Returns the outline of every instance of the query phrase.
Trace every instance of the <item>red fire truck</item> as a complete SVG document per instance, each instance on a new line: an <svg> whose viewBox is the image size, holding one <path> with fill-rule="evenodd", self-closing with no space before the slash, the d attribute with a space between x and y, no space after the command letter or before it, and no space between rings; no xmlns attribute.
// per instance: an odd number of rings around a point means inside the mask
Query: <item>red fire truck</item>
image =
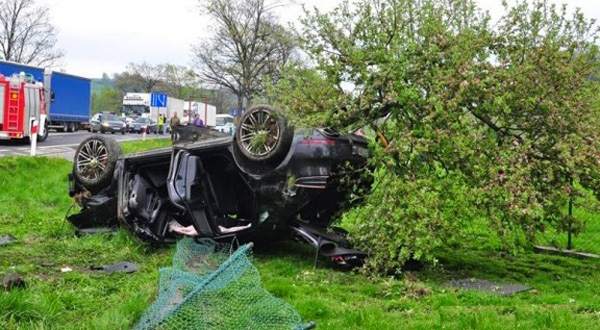
<svg viewBox="0 0 600 330"><path fill-rule="evenodd" d="M0 74L0 139L20 139L30 142L30 137L32 133L34 121L38 121L38 141L43 141L48 137L47 122L47 108L45 91L42 83L36 81L31 77L22 72L21 74L5 77Z"/></svg>

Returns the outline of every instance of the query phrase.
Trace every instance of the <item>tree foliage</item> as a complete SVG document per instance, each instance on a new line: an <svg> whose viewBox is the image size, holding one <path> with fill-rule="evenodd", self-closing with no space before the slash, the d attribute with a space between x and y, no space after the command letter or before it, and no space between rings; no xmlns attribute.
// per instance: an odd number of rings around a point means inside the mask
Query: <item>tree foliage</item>
<svg viewBox="0 0 600 330"><path fill-rule="evenodd" d="M374 0L369 2L344 3L330 13L309 12L302 25L303 47L317 66L312 69L292 69L277 86L280 106L299 117L308 118L312 124L337 126L352 129L367 126L377 133L379 143L374 145L372 161L376 184L362 204L346 215L358 243L371 252L371 266L384 270L394 269L413 253L418 257L430 257L432 250L464 235L480 218L510 246L535 240L538 234L550 228L575 231L584 224L564 213L570 197L581 207L595 207L595 201L585 197L588 190L600 195L600 157L598 83L589 78L597 75L597 26L577 10L571 12L542 0L504 2L503 17L494 23L472 0Z"/></svg>
<svg viewBox="0 0 600 330"><path fill-rule="evenodd" d="M56 37L57 31L54 25L50 24L49 10L47 7L38 5L35 0L0 0L0 58L4 60L33 65L42 66L51 66L57 64L62 59L64 55L62 51L56 48Z"/></svg>
<svg viewBox="0 0 600 330"><path fill-rule="evenodd" d="M123 95L117 90L112 87L104 85L99 92L92 93L91 100L91 106L92 114L105 111L116 112L120 111L123 103Z"/></svg>
<svg viewBox="0 0 600 330"><path fill-rule="evenodd" d="M115 74L111 80L105 73L102 79L97 81L103 86L92 94L92 111L99 111L108 110L115 111L121 107L123 96L127 93L140 93L161 92L166 93L171 97L187 101L191 100L205 102L216 106L219 112L227 113L235 106L232 102L232 95L230 91L220 88L214 89L202 88L200 77L192 68L167 63L155 65L144 63L139 64L130 63L124 72Z"/></svg>
<svg viewBox="0 0 600 330"><path fill-rule="evenodd" d="M165 67L165 72L164 83L168 94L173 97L186 100L193 99L199 95L200 80L198 74L188 67L170 64L166 64Z"/></svg>
<svg viewBox="0 0 600 330"><path fill-rule="evenodd" d="M154 65L144 62L142 63L128 63L126 71L115 75L114 77L115 83L115 87L123 93L132 92L145 93L156 92L160 92L164 91L164 84L166 76L166 69L167 65L163 64Z"/></svg>
<svg viewBox="0 0 600 330"><path fill-rule="evenodd" d="M194 47L195 60L201 72L201 76L206 83L229 90L238 97L238 108L242 108L245 100L250 105L254 98L264 91L266 81L278 78L279 71L288 61L293 53L294 45L291 36L279 22L272 10L285 1L249 0L218 0L210 1L200 0L201 6L214 22L213 35Z"/></svg>

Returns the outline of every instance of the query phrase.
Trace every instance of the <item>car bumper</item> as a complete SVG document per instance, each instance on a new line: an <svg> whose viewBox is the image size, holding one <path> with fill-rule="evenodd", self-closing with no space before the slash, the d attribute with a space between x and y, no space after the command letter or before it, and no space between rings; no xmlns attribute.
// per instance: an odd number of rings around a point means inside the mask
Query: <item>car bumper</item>
<svg viewBox="0 0 600 330"><path fill-rule="evenodd" d="M127 129L123 127L121 128L106 127L102 126L100 129L101 132L125 132L126 130Z"/></svg>

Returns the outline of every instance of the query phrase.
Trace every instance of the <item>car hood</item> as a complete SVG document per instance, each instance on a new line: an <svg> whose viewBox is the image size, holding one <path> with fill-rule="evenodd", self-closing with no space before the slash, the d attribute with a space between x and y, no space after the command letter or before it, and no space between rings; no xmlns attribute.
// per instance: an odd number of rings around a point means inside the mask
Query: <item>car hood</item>
<svg viewBox="0 0 600 330"><path fill-rule="evenodd" d="M121 125L124 123L120 121L104 121L101 123L107 123L112 126Z"/></svg>

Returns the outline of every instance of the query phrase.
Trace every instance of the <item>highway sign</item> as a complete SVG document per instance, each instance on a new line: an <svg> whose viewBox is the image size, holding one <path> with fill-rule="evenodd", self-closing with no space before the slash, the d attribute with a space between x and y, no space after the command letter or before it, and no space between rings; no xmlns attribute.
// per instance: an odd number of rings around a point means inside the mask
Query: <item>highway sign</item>
<svg viewBox="0 0 600 330"><path fill-rule="evenodd" d="M167 107L167 101L168 97L167 94L163 93L152 93L151 96L151 106L154 107Z"/></svg>

